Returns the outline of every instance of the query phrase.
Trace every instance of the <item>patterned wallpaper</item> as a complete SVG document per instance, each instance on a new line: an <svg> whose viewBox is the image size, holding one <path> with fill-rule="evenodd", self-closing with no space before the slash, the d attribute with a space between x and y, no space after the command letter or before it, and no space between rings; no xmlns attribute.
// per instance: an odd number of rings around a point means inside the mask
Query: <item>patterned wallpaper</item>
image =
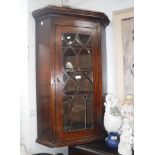
<svg viewBox="0 0 155 155"><path fill-rule="evenodd" d="M124 73L124 95L126 96L128 94L134 95L134 18L132 17L133 18L129 18L122 20L122 31L123 47L123 57Z"/></svg>

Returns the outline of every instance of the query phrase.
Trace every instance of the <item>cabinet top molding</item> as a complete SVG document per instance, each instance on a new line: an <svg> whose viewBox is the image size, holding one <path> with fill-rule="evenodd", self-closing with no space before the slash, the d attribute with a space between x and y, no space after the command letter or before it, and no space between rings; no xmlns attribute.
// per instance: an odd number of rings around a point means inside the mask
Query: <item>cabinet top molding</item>
<svg viewBox="0 0 155 155"><path fill-rule="evenodd" d="M67 7L48 6L44 8L42 8L32 12L32 14L36 21L37 20L41 20L49 17L54 15L57 16L66 16L73 17L82 18L90 20L96 20L100 21L100 22L105 28L108 24L109 26L110 21L107 16L103 13L99 12L89 11L77 9L75 9Z"/></svg>

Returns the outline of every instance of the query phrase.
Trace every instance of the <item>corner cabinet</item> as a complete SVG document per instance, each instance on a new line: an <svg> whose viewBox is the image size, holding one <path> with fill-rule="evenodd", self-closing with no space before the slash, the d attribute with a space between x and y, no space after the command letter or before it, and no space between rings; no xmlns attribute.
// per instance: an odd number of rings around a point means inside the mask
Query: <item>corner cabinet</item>
<svg viewBox="0 0 155 155"><path fill-rule="evenodd" d="M109 23L108 17L103 13L74 9L63 7L48 6L48 7L35 11L32 13L36 23L36 80L37 102L37 125L38 133L37 142L44 145L51 147L67 146L80 144L93 141L101 138L103 134L103 127L102 119L103 115L102 94L102 79L101 44L101 33Z"/></svg>

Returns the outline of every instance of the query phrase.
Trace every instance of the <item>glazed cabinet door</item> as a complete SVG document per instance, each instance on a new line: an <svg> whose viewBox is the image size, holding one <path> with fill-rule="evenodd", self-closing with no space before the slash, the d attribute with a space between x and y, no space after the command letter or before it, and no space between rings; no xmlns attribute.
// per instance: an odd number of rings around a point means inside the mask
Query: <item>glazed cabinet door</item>
<svg viewBox="0 0 155 155"><path fill-rule="evenodd" d="M56 123L57 139L60 141L71 141L73 143L82 139L93 139L99 137L100 133L100 128L102 120L102 107L101 98L102 94L101 87L101 65L100 61L101 57L99 44L98 40L99 38L97 29L93 28L84 27L66 26L56 25L55 44L55 69L56 91Z"/></svg>

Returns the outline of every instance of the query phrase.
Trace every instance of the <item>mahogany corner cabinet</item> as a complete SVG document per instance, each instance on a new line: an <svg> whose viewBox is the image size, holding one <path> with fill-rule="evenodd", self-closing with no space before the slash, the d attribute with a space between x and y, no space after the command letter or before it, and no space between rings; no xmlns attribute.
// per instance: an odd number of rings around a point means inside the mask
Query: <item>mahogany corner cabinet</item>
<svg viewBox="0 0 155 155"><path fill-rule="evenodd" d="M109 23L108 17L103 13L82 10L65 7L50 6L34 11L32 14L35 19L36 25L36 81L37 103L37 130L38 134L36 142L51 147L68 146L81 144L94 141L103 137L103 114L102 91L102 74L101 41L105 43L105 39L101 40L103 32L104 32L106 27Z"/></svg>

